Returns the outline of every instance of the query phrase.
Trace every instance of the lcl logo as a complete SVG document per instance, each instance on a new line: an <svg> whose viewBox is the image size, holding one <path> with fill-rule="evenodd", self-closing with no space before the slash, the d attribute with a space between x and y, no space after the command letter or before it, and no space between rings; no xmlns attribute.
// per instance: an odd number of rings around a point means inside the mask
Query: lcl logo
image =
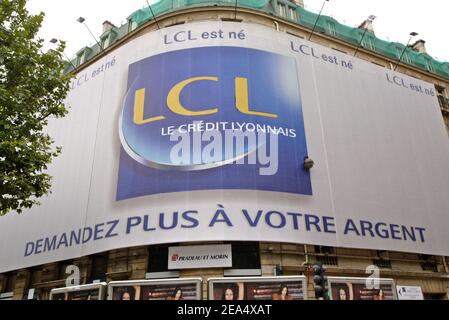
<svg viewBox="0 0 449 320"><path fill-rule="evenodd" d="M213 115L219 113L219 108L214 106L200 111L195 111L190 109L182 104L180 97L184 89L191 84L196 82L205 81L219 82L219 77L204 76L202 77L195 77L187 79L175 85L169 92L166 100L166 104L169 110L175 114L189 117ZM271 113L250 110L249 99L248 78L242 77L235 77L235 106L238 111L243 114L277 119L279 115ZM133 122L137 125L144 125L159 121L165 120L165 116L156 116L148 118L144 118L145 110L145 98L146 88L135 90L134 103L134 111Z"/></svg>
<svg viewBox="0 0 449 320"><path fill-rule="evenodd" d="M202 47L166 52L137 61L129 65L127 86L118 123L118 129L121 146L117 190L117 201L131 198L162 193L214 189L263 190L307 194L312 194L309 172L298 170L297 159L304 159L307 155L297 63L294 57L248 48L223 46L219 47Z"/></svg>

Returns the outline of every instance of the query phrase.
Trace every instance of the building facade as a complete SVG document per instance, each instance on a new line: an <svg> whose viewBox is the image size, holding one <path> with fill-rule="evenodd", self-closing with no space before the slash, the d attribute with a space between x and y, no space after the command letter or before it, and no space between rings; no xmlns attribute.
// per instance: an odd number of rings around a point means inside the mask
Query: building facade
<svg viewBox="0 0 449 320"><path fill-rule="evenodd" d="M327 267L327 275L337 277L353 277L364 278L372 274L366 269L376 265L380 271L379 277L393 279L397 286L420 286L425 299L449 300L449 257L440 255L416 253L398 250L346 248L342 246L317 245L270 241L235 241L235 237L229 237L233 240L201 241L186 241L120 248L68 260L43 264L6 272L0 275L0 298L27 299L30 289L35 289L34 298L48 299L52 289L66 287L67 266L74 265L80 267L80 284L88 284L97 280L106 281L187 278L203 278L203 297L207 298L207 279L219 277L306 276L308 296L313 300L314 294L311 266L319 261ZM97 46L80 50L74 63L76 70L67 69L77 77L72 84L75 88L84 82L79 78L92 66L142 37L166 29L180 27L189 29L189 25L202 22L242 24L268 28L280 33L324 47L339 55L358 58L389 71L395 70L412 78L432 84L441 109L441 115L449 135L449 63L439 63L425 53L424 41L419 41L407 49L402 44L388 43L377 38L369 21L364 22L358 30L342 25L330 17L322 16L317 20L317 15L307 12L302 6L302 1L295 3L281 0L239 1L190 2L184 1L171 2L163 0L152 6L152 11L148 9L139 10L128 18L128 23L119 28L105 21L104 32L100 38L102 47ZM232 255L232 267L169 270L169 247L230 244ZM402 61L398 62L399 57L405 48Z"/></svg>

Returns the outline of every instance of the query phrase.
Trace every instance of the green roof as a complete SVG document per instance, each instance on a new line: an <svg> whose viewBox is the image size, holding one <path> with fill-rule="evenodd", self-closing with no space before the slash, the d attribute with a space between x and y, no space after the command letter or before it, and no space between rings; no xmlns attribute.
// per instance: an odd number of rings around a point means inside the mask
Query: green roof
<svg viewBox="0 0 449 320"><path fill-rule="evenodd" d="M131 31L128 24L132 23L136 26L140 26L154 19L153 12L156 17L163 14L180 10L187 8L198 7L223 6L235 7L236 3L235 0L222 0L218 1L202 0L162 0L146 8L138 10L128 17L128 23L118 28L118 34L113 41L117 41ZM318 15L307 10L300 6L286 0L238 0L237 5L240 7L244 7L260 11L306 27L312 29L318 17ZM364 30L347 26L328 16L322 15L319 19L315 30L333 37L355 45L359 44L364 34ZM449 79L449 63L437 61L427 54L418 52L410 49L403 55L402 62L406 63L424 70L444 77ZM388 57L394 59L398 59L405 48L405 45L398 43L385 41L378 38L371 32L366 32L362 44L364 48ZM100 49L98 45L95 45L87 60L99 53ZM283 6L297 13L293 15L287 10L279 10ZM283 16L285 14L289 16Z"/></svg>

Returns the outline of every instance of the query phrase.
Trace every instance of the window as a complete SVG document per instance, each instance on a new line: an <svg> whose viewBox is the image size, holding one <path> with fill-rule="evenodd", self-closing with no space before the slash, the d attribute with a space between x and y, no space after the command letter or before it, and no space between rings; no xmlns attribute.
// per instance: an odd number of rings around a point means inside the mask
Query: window
<svg viewBox="0 0 449 320"><path fill-rule="evenodd" d="M419 256L420 260L420 264L423 270L426 271L438 272L438 266L433 256L425 255L421 255Z"/></svg>
<svg viewBox="0 0 449 320"><path fill-rule="evenodd" d="M396 49L398 58L400 58L402 54L402 56L401 61L410 64L411 62L410 56L409 53L407 51L408 48L404 50L404 48L398 47Z"/></svg>
<svg viewBox="0 0 449 320"><path fill-rule="evenodd" d="M11 272L11 273L6 274L6 282L2 292L6 293L13 292L15 287L16 278L16 274L15 274Z"/></svg>
<svg viewBox="0 0 449 320"><path fill-rule="evenodd" d="M85 51L82 52L77 55L76 64L76 66L78 66L82 65L85 61Z"/></svg>
<svg viewBox="0 0 449 320"><path fill-rule="evenodd" d="M92 283L97 280L104 281L106 281L106 276L108 264L108 254L106 253L102 253L104 254L100 254L92 256L91 261L90 275L88 283Z"/></svg>
<svg viewBox="0 0 449 320"><path fill-rule="evenodd" d="M329 34L330 34L335 36L336 34L336 28L335 23L331 22L327 22L327 26Z"/></svg>
<svg viewBox="0 0 449 320"><path fill-rule="evenodd" d="M438 95L438 98L441 110L446 113L449 113L449 99L443 96ZM445 120L448 124L449 122L447 122L447 118L445 118Z"/></svg>
<svg viewBox="0 0 449 320"><path fill-rule="evenodd" d="M30 271L30 282L29 284L31 289L33 285L39 282L42 276L42 267L36 267L34 268L29 269Z"/></svg>
<svg viewBox="0 0 449 320"><path fill-rule="evenodd" d="M423 293L424 297L424 300L446 300L447 294L445 293Z"/></svg>
<svg viewBox="0 0 449 320"><path fill-rule="evenodd" d="M42 272L42 266L36 266L38 267L28 268L29 274L27 284L23 293L23 295L22 299L25 300L38 300L41 295L41 290L40 290L34 287L39 281L40 283ZM32 296L28 295L30 294L30 290L33 290L33 294Z"/></svg>
<svg viewBox="0 0 449 320"><path fill-rule="evenodd" d="M232 248L232 269L260 269L261 267L260 255L259 242L231 242Z"/></svg>
<svg viewBox="0 0 449 320"><path fill-rule="evenodd" d="M427 68L430 72L434 72L435 70L433 66L432 60L428 59L426 59Z"/></svg>
<svg viewBox="0 0 449 320"><path fill-rule="evenodd" d="M106 49L110 44L110 39L109 35L107 36L102 38L101 41L101 47L102 49Z"/></svg>
<svg viewBox="0 0 449 320"><path fill-rule="evenodd" d="M324 265L330 265L337 266L338 264L338 258L336 257L336 253L335 248L331 247L323 246L315 246L315 253L317 253L316 260L317 262L321 262Z"/></svg>
<svg viewBox="0 0 449 320"><path fill-rule="evenodd" d="M117 36L117 32L112 28L104 33L101 37L101 49L105 49L111 45L113 43Z"/></svg>
<svg viewBox="0 0 449 320"><path fill-rule="evenodd" d="M376 49L375 48L374 41L372 37L367 35L366 35L363 40L362 42L362 46L367 49L372 50Z"/></svg>
<svg viewBox="0 0 449 320"><path fill-rule="evenodd" d="M411 63L411 60L409 55L407 51L405 51L402 58L402 61L409 64Z"/></svg>
<svg viewBox="0 0 449 320"><path fill-rule="evenodd" d="M438 96L443 96L443 97L447 96L445 94L445 88L443 87L441 87L437 85L435 85L435 86L437 93Z"/></svg>
<svg viewBox="0 0 449 320"><path fill-rule="evenodd" d="M389 260L381 258L377 258L373 260L373 265L374 265L381 269L392 269L392 267L391 260Z"/></svg>
<svg viewBox="0 0 449 320"><path fill-rule="evenodd" d="M293 7L289 7L289 18L294 21L297 21L298 20L297 15L296 9Z"/></svg>
<svg viewBox="0 0 449 320"><path fill-rule="evenodd" d="M378 251L380 250L376 251L376 256L373 260L373 264L379 268L382 269L392 269L391 261L389 258L388 252L384 251Z"/></svg>
<svg viewBox="0 0 449 320"><path fill-rule="evenodd" d="M91 49L87 47L77 53L76 64L76 66L79 66L86 62L89 54L91 53L92 49Z"/></svg>
<svg viewBox="0 0 449 320"><path fill-rule="evenodd" d="M172 0L172 3L173 9L184 6L184 1L180 0Z"/></svg>
<svg viewBox="0 0 449 320"><path fill-rule="evenodd" d="M168 272L168 261L169 247L179 246L176 244L164 244L162 245L152 246L149 248L148 267L147 269L149 273Z"/></svg>
<svg viewBox="0 0 449 320"><path fill-rule="evenodd" d="M74 265L73 261L71 260L67 260L69 261L64 261L59 263L59 266L58 279L66 279L70 274L70 270L69 273L66 273L67 269L67 267Z"/></svg>
<svg viewBox="0 0 449 320"><path fill-rule="evenodd" d="M408 50L406 50L403 56L403 61L405 61L405 62L410 64L411 62L410 56L408 52L406 51Z"/></svg>
<svg viewBox="0 0 449 320"><path fill-rule="evenodd" d="M5 300L12 300L13 298L13 293L15 286L16 278L16 274L15 274L11 272L7 274L2 275L4 276L3 280L0 286L0 301Z"/></svg>
<svg viewBox="0 0 449 320"><path fill-rule="evenodd" d="M128 20L128 32L131 32L137 28L138 26L137 22L136 22L132 20Z"/></svg>
<svg viewBox="0 0 449 320"><path fill-rule="evenodd" d="M285 18L286 16L287 18L286 12L286 8L285 4L279 3L278 4L279 10L279 14L280 16Z"/></svg>
<svg viewBox="0 0 449 320"><path fill-rule="evenodd" d="M437 96L441 109L443 109L445 111L449 111L449 99L447 98L446 97L446 91L444 87L442 87L435 85Z"/></svg>

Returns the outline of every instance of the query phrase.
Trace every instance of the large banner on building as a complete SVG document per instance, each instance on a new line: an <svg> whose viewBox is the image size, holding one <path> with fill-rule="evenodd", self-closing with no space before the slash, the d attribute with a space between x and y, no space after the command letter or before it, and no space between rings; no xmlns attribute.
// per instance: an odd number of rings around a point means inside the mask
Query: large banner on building
<svg viewBox="0 0 449 320"><path fill-rule="evenodd" d="M126 247L164 243L214 241L270 241L449 255L449 170L449 142L433 85L340 52L260 25L228 22L200 22L166 28L137 37L81 70L72 82L72 89L67 99L71 111L66 118L52 121L47 129L64 151L48 169L54 178L52 194L42 200L42 205L20 215L13 213L0 218L0 272Z"/></svg>

